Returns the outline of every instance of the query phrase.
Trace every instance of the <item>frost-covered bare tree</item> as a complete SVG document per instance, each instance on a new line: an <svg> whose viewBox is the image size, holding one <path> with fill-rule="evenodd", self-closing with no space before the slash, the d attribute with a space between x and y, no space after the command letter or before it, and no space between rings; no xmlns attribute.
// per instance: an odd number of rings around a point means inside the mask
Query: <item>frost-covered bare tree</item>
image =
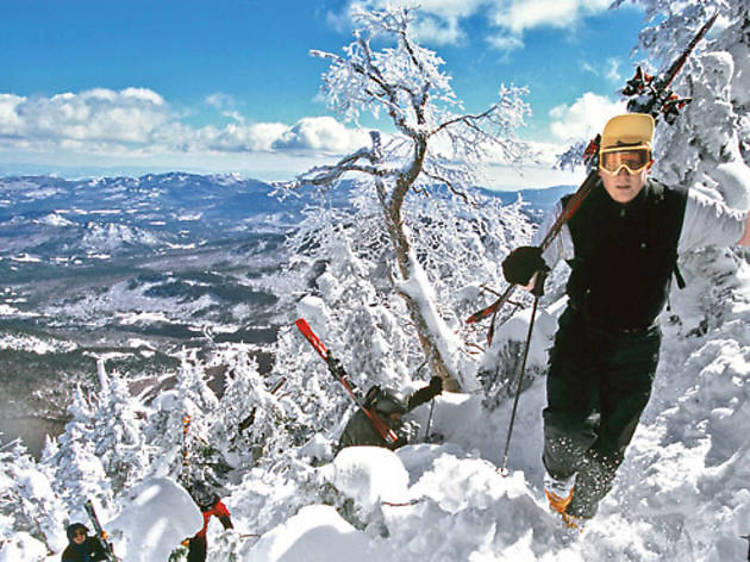
<svg viewBox="0 0 750 562"><path fill-rule="evenodd" d="M445 186L454 196L470 201L466 189L477 184L478 163L488 158L515 165L531 158L530 151L513 136L530 110L522 98L526 89L501 85L498 99L484 111L474 114L466 113L450 85L450 76L442 70L443 62L436 53L417 44L411 34L412 16L407 8L386 7L377 10L353 12L355 40L345 48L343 55L317 51L311 53L329 62L330 66L323 76L322 92L330 107L346 120L357 124L363 112L378 118L385 113L395 129L393 136L371 131L371 145L346 156L334 164L315 167L285 185L293 189L308 184L325 187L334 185L353 174L376 190L386 230L395 254L395 271L391 272L394 287L405 300L425 355L433 371L444 379L448 388L458 389L462 384L455 359L456 349L447 336L449 331L437 309L426 277L412 247L412 237L403 208L410 193L428 192L438 186ZM375 51L375 42L386 45Z"/></svg>

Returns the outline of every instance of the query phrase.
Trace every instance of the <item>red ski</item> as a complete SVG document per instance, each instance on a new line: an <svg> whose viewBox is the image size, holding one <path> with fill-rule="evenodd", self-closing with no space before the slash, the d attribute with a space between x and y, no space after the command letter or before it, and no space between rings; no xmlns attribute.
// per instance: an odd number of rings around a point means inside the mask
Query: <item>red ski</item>
<svg viewBox="0 0 750 562"><path fill-rule="evenodd" d="M295 323L302 334L310 343L326 363L330 372L341 384L355 403L366 415L385 442L392 445L398 441L398 435L383 420L374 410L366 407L363 402L354 392L354 385L338 359L337 360L312 330L308 324L304 319L300 318Z"/></svg>

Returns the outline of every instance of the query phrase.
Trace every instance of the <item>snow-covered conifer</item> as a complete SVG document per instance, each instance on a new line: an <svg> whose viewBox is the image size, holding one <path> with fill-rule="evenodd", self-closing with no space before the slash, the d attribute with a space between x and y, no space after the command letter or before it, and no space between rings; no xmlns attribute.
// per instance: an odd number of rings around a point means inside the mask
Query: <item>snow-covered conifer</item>
<svg viewBox="0 0 750 562"><path fill-rule="evenodd" d="M219 447L230 464L235 467L249 468L262 456L265 448L276 449L284 438L283 430L285 413L281 407L276 396L284 388L285 380L281 379L269 388L266 382L259 372L256 360L251 357L245 348L223 350L222 361L226 366L224 391L219 403L219 415L211 429L211 441Z"/></svg>
<svg viewBox="0 0 750 562"><path fill-rule="evenodd" d="M73 418L65 425L65 431L60 437L54 454L47 453L44 458L54 472L54 487L58 494L62 498L73 517L84 518L83 505L87 499L95 499L106 509L111 505L112 495L111 485L103 465L95 450L94 425L98 414L96 402L84 395L80 388L75 388L73 400L67 411Z"/></svg>
<svg viewBox="0 0 750 562"><path fill-rule="evenodd" d="M5 446L0 453L0 536L9 537L18 532L25 532L46 545L48 550L52 551L65 544L64 526L66 522L67 512L63 503L53 489L52 484L53 475L45 465L36 463L19 440Z"/></svg>
<svg viewBox="0 0 750 562"><path fill-rule="evenodd" d="M116 372L106 373L104 359L100 358L97 363L100 386L100 391L97 397L98 405L93 434L94 450L101 461L112 485L112 491L116 494L143 478L148 468L148 457L147 446L142 428L144 415L144 409L130 393L126 381Z"/></svg>

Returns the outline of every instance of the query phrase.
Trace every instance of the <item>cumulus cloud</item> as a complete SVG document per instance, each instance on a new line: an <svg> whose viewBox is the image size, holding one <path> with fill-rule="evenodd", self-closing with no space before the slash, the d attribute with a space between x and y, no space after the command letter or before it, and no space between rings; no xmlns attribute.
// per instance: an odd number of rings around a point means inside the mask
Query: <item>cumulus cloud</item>
<svg viewBox="0 0 750 562"><path fill-rule="evenodd" d="M467 38L466 24L469 18L479 15L485 17L490 27L495 28L486 38L487 42L497 50L508 52L522 48L524 32L538 27L571 28L584 17L600 13L608 9L612 0L398 0L350 0L343 12L327 14L328 23L340 31L351 24L350 16L354 8L381 8L387 5L411 7L416 15L414 27L415 36L418 40L435 45L458 44Z"/></svg>
<svg viewBox="0 0 750 562"><path fill-rule="evenodd" d="M364 131L348 129L333 117L317 117L303 118L285 132L271 145L275 149L305 149L338 153L348 152L352 150L370 144L369 135Z"/></svg>
<svg viewBox="0 0 750 562"><path fill-rule="evenodd" d="M77 93L61 93L48 98L42 97L27 98L10 94L0 94L0 136L13 139L75 141L142 143L148 141L150 134L170 118L164 98L149 89L133 88L117 91L99 88Z"/></svg>
<svg viewBox="0 0 750 562"><path fill-rule="evenodd" d="M580 97L571 105L563 104L552 109L549 113L551 118L550 129L553 135L562 141L574 139L585 139L593 136L602 130L607 120L615 115L627 112L625 102L619 101L613 101L607 97L598 95L588 91Z"/></svg>
<svg viewBox="0 0 750 562"><path fill-rule="evenodd" d="M0 93L0 147L6 149L39 150L53 150L57 148L85 153L110 154L162 154L168 152L190 153L205 152L221 153L301 151L348 153L370 142L366 132L348 128L331 117L307 117L291 125L277 122L249 123L237 110L230 110L235 100L223 94L213 94L203 101L219 110L233 121L222 127L213 126L195 127L185 124L161 96L152 90L129 88L121 91L97 89L76 93L65 93L47 97L28 98L7 93Z"/></svg>
<svg viewBox="0 0 750 562"><path fill-rule="evenodd" d="M582 17L605 11L611 5L611 0L536 0L532 2L526 0L494 1L491 8L493 22L497 27L506 28L517 35L529 29L541 27L568 28Z"/></svg>

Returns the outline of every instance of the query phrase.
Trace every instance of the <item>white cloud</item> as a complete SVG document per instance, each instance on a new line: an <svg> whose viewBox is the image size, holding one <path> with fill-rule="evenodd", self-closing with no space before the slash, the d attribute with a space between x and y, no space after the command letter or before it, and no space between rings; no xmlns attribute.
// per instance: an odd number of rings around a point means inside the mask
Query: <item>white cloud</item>
<svg viewBox="0 0 750 562"><path fill-rule="evenodd" d="M602 130L607 120L613 116L626 112L625 102L619 101L613 101L607 97L598 95L591 92L586 92L571 105L561 105L550 110L549 114L552 119L550 129L553 135L560 140L583 139L591 138Z"/></svg>
<svg viewBox="0 0 750 562"><path fill-rule="evenodd" d="M465 34L459 25L456 19L447 20L431 17L423 17L414 23L413 32L414 36L418 41L435 45L447 45L458 44L465 38Z"/></svg>
<svg viewBox="0 0 750 562"><path fill-rule="evenodd" d="M271 145L276 149L306 149L338 153L343 153L370 144L369 134L363 131L349 129L331 117L306 117L300 120L292 127L287 130Z"/></svg>
<svg viewBox="0 0 750 562"><path fill-rule="evenodd" d="M150 90L133 88L117 91L99 88L78 93L61 93L48 98L42 97L27 98L8 94L0 94L0 135L11 138L25 139L114 142L146 142L151 132L166 122L169 117L165 101L156 93Z"/></svg>
<svg viewBox="0 0 750 562"><path fill-rule="evenodd" d="M462 42L466 37L466 33L461 24L463 20L480 12L482 7L491 4L493 0L350 0L343 13L327 13L327 22L340 32L351 25L351 13L356 8L367 9L382 8L387 5L411 8L416 17L412 30L416 39L427 44L438 45L457 44Z"/></svg>
<svg viewBox="0 0 750 562"><path fill-rule="evenodd" d="M537 27L572 28L584 17L604 12L611 4L611 0L350 0L341 13L327 13L328 23L341 32L351 25L351 13L355 7L364 9L381 8L387 5L411 7L416 15L414 30L415 37L422 42L434 45L459 44L467 37L467 19L478 15L485 16L490 26L497 29L484 38L495 49L508 52L522 48L524 32Z"/></svg>
<svg viewBox="0 0 750 562"><path fill-rule="evenodd" d="M620 63L616 58L608 58L607 61L608 69L606 73L606 78L610 81L618 84L622 82L623 78L619 71L619 67Z"/></svg>
<svg viewBox="0 0 750 562"><path fill-rule="evenodd" d="M150 90L133 88L117 91L100 88L77 93L64 93L46 97L29 98L0 92L0 150L26 150L49 151L57 148L91 154L163 154L167 152L192 153L239 153L279 151L311 151L341 154L350 152L370 142L367 132L348 128L331 117L307 117L291 125L277 122L263 123L248 123L243 115L229 107L234 103L232 98L223 94L212 94L203 101L219 110L233 121L222 127L212 126L194 127L184 123L159 94Z"/></svg>
<svg viewBox="0 0 750 562"><path fill-rule="evenodd" d="M494 48L499 51L508 52L524 48L524 43L520 37L512 35L495 35L487 37L487 42Z"/></svg>
<svg viewBox="0 0 750 562"><path fill-rule="evenodd" d="M219 92L217 92L206 96L204 102L208 105L221 110L234 107L236 106L235 100L231 95Z"/></svg>
<svg viewBox="0 0 750 562"><path fill-rule="evenodd" d="M612 0L536 0L532 1L524 0L501 0L492 2L492 21L496 26L510 30L512 33L519 34L529 29L544 26L548 27L563 28L569 27L581 18L585 16L603 12L610 6Z"/></svg>

